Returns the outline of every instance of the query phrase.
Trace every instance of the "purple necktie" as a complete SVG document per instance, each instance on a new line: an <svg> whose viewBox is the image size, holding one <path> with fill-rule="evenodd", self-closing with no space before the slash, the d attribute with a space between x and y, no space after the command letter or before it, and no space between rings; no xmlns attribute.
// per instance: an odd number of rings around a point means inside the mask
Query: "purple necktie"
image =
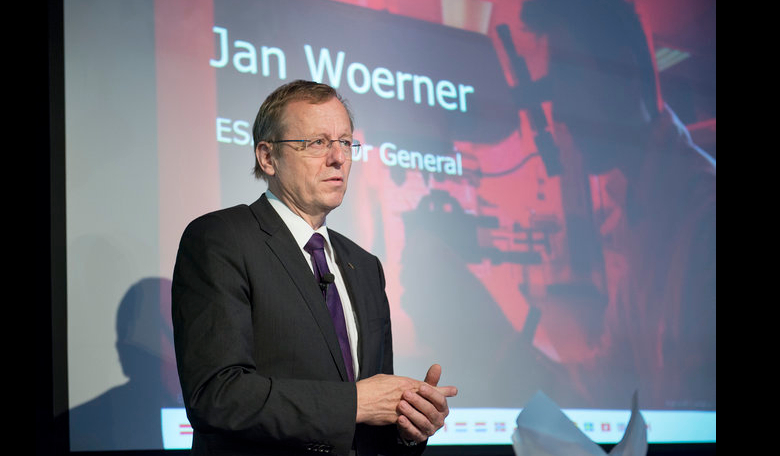
<svg viewBox="0 0 780 456"><path fill-rule="evenodd" d="M325 240L323 236L318 233L314 233L304 248L312 257L315 278L320 285L324 285L323 294L326 300L326 304L336 332L346 368L349 381L354 381L354 377L352 359L347 331L344 314L341 301L335 283L328 283L323 281L323 277L330 273L325 256L324 248Z"/></svg>

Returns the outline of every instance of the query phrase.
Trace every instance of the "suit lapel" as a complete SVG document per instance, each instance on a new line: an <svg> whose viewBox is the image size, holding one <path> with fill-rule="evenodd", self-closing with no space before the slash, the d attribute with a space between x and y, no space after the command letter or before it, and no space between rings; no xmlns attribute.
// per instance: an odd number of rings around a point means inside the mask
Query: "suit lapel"
<svg viewBox="0 0 780 456"><path fill-rule="evenodd" d="M335 330L327 310L324 298L321 291L312 274L311 270L290 231L268 201L266 195L263 196L250 206L259 224L260 228L269 235L266 242L269 248L275 255L294 283L317 323L331 353L343 381L347 379L346 370Z"/></svg>

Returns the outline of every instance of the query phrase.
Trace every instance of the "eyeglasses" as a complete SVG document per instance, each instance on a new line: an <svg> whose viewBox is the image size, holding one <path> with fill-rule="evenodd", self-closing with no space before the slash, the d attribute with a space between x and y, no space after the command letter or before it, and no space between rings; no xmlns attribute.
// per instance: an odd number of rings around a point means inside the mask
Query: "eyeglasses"
<svg viewBox="0 0 780 456"><path fill-rule="evenodd" d="M298 146L292 146L297 150L306 153L302 155L319 158L327 155L333 144L336 143L338 148L344 153L347 160L351 160L353 154L359 153L361 146L359 142L346 139L335 139L331 140L326 138L317 138L315 139L293 140L285 140L267 141L271 143L298 143Z"/></svg>

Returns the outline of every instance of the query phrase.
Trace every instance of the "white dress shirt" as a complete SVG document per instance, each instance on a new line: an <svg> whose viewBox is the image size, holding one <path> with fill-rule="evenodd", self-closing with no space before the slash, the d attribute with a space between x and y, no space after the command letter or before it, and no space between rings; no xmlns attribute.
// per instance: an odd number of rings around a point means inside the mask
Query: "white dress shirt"
<svg viewBox="0 0 780 456"><path fill-rule="evenodd" d="M343 309L353 363L353 370L355 379L359 378L359 363L357 351L358 343L358 337L357 324L353 308L339 267L336 262L335 253L331 247L327 228L324 224L319 229L315 230L302 218L291 210L268 189L266 195L269 201L290 231L313 272L313 264L311 256L304 248L313 234L318 231L325 239L325 254L329 270L335 277L334 283L337 288Z"/></svg>

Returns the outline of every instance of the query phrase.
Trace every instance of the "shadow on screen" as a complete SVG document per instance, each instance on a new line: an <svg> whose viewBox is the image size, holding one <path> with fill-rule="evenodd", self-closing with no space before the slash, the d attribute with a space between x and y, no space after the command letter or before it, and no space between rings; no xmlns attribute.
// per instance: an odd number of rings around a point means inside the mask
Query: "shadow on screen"
<svg viewBox="0 0 780 456"><path fill-rule="evenodd" d="M116 347L123 372L130 380L69 411L71 451L91 450L159 449L163 447L160 416L162 407L183 407L174 356L172 326L170 318L170 300L171 280L163 278L154 277L140 280L131 286L123 297L118 309L116 323L117 338Z"/></svg>

